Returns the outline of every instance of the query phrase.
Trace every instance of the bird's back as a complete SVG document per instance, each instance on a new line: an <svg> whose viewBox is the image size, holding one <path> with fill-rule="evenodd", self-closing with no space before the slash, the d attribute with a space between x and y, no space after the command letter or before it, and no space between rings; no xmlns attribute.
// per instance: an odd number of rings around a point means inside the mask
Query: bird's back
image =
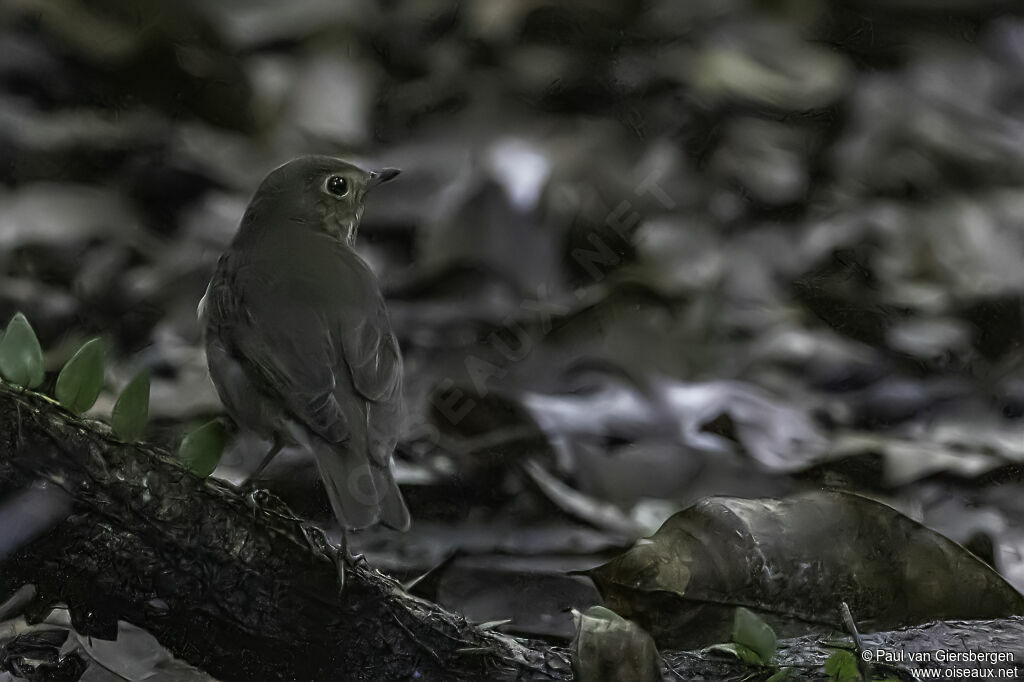
<svg viewBox="0 0 1024 682"><path fill-rule="evenodd" d="M332 238L297 228L290 233L280 231L251 234L233 244L222 257L209 287L202 313L209 353L226 353L242 370L254 389L268 395L288 421L283 424L248 424L255 431L281 433L313 450L339 520L351 527L361 527L380 520L399 529L408 526L408 513L390 473L390 460L401 424L402 361L375 275L355 252ZM267 419L265 409L248 409L248 396L224 396L224 387L217 385L226 405L239 421ZM374 483L353 481L360 476Z"/></svg>

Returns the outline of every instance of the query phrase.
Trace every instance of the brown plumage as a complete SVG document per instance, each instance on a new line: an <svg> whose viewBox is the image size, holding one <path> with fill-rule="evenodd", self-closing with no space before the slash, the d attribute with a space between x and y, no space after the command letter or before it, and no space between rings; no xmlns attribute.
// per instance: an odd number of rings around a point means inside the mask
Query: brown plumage
<svg viewBox="0 0 1024 682"><path fill-rule="evenodd" d="M228 412L242 426L270 441L300 446L314 456L334 513L343 529L361 528L379 521L403 531L409 524L409 514L389 467L401 420L402 361L375 275L352 248L362 213L362 199L366 189L396 175L397 171L368 172L332 157L301 157L273 171L258 189L229 248L221 257L200 308L211 377Z"/></svg>

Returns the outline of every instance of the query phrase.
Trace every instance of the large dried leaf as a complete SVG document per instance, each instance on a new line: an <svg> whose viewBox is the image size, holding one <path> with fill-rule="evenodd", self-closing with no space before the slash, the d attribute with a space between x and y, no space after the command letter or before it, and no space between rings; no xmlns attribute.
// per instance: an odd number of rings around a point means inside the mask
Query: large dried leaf
<svg viewBox="0 0 1024 682"><path fill-rule="evenodd" d="M663 645L697 646L727 639L734 607L743 606L766 616L775 626L814 623L838 627L838 605L847 601L860 626L868 631L936 620L994 618L1024 613L1024 598L992 569L959 545L881 503L857 495L818 490L781 500L711 497L671 517L652 537L641 540L624 554L589 572L611 609L643 625Z"/></svg>

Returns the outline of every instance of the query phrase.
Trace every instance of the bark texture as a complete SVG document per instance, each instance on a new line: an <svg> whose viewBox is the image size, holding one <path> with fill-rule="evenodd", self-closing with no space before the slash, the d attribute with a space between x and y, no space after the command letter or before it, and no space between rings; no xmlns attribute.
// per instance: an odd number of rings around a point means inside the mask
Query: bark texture
<svg viewBox="0 0 1024 682"><path fill-rule="evenodd" d="M48 520L41 531L0 558L0 598L27 584L35 584L38 593L26 613L29 620L42 618L54 603L67 603L76 631L97 637L113 638L119 618L151 631L171 652L222 680L561 679L572 677L564 650L479 629L438 606L406 594L394 580L368 567L349 571L344 594L339 596L336 571L318 532L290 515L271 495L243 496L213 480L199 479L159 448L116 442L100 424L79 420L42 396L0 388L0 501L32 489L47 500Z"/></svg>

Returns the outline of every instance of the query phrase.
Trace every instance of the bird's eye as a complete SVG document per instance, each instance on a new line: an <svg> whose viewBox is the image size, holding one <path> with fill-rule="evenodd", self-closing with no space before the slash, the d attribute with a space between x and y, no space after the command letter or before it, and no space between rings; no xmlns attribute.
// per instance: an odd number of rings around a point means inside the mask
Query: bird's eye
<svg viewBox="0 0 1024 682"><path fill-rule="evenodd" d="M343 177L335 175L330 177L327 181L326 187L328 192L338 197L342 197L346 195L349 189L347 180Z"/></svg>

